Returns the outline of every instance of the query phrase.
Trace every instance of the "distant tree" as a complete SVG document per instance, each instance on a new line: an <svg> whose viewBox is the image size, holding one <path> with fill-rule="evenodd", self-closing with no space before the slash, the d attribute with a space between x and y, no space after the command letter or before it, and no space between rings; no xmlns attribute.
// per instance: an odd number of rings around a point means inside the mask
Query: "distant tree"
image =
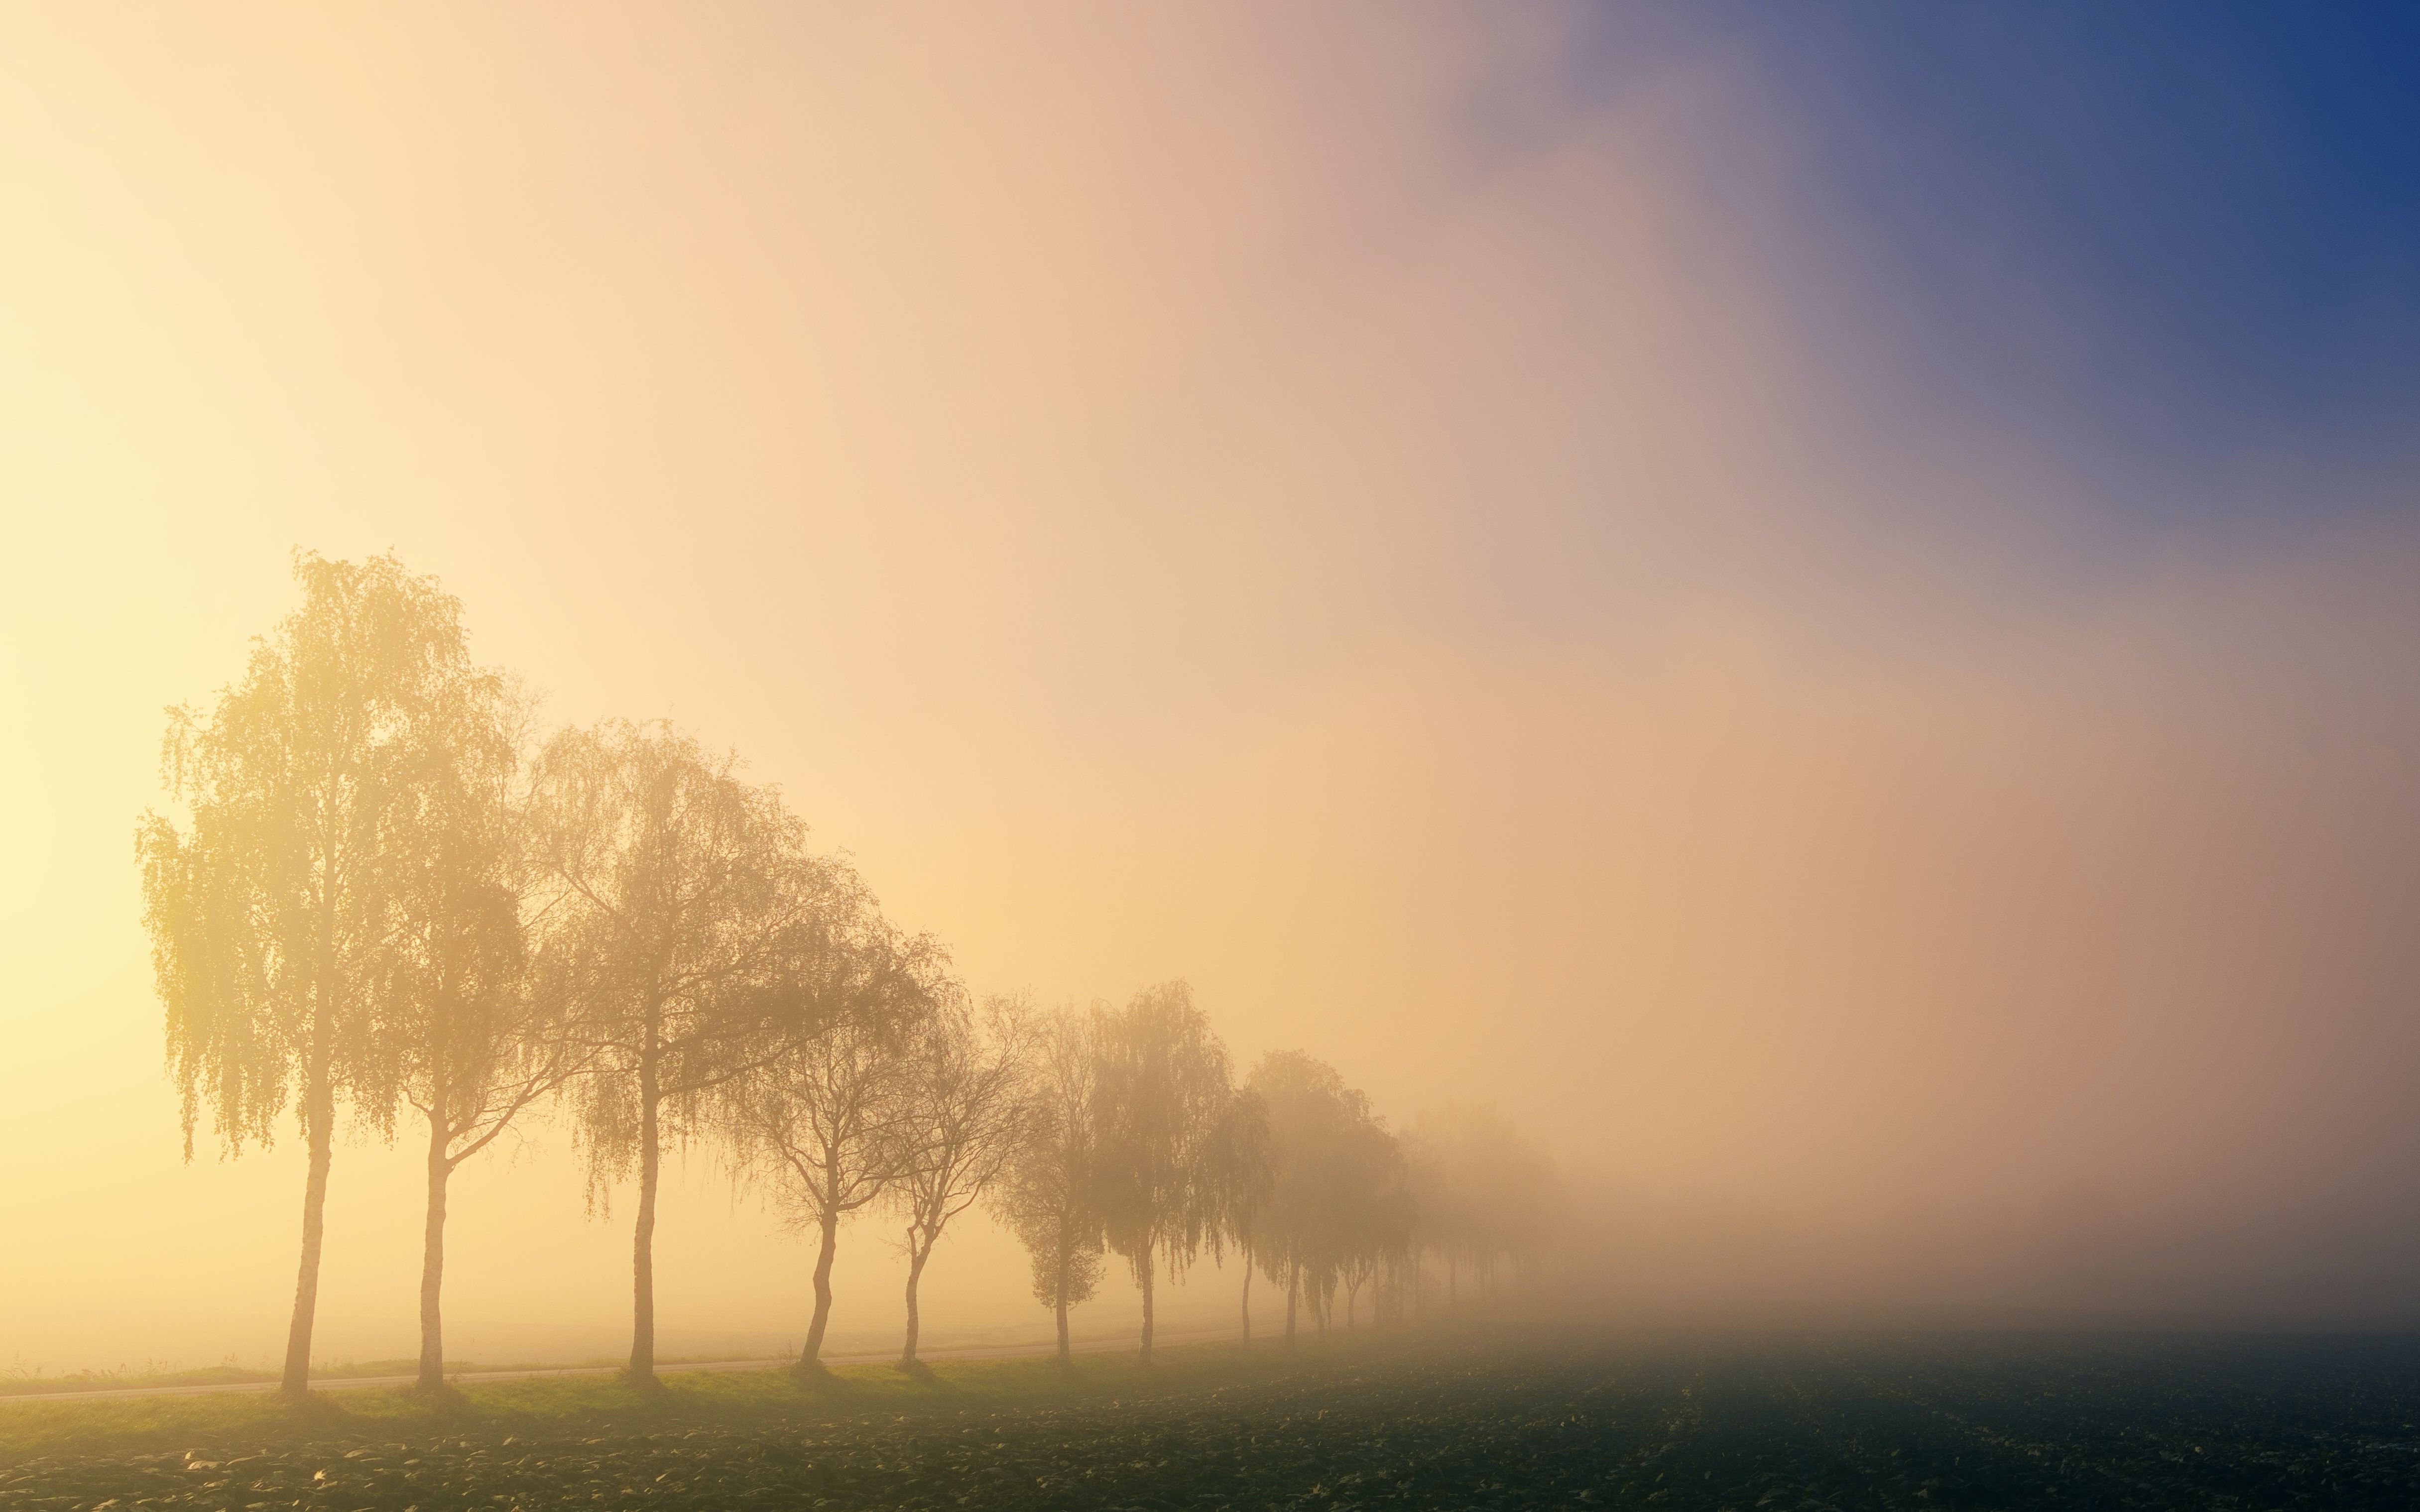
<svg viewBox="0 0 2420 1512"><path fill-rule="evenodd" d="M716 1101L744 1176L766 1182L795 1224L817 1233L813 1314L799 1365L816 1369L832 1306L831 1274L841 1225L885 1196L917 1158L908 1047L953 985L944 975L945 962L932 943L873 933L856 941L857 949L874 960L859 973L867 985L860 1011L832 1016L815 1032L797 1039L721 1088Z"/></svg>
<svg viewBox="0 0 2420 1512"><path fill-rule="evenodd" d="M442 1297L448 1187L454 1170L494 1142L522 1114L585 1067L593 1051L576 1037L559 995L533 991L522 927L523 870L513 789L524 742L527 704L492 679L464 679L413 756L420 768L405 801L391 806L381 842L393 870L393 920L381 963L384 972L374 1060L382 1080L426 1121L427 1132L419 1386L433 1391L443 1385Z"/></svg>
<svg viewBox="0 0 2420 1512"><path fill-rule="evenodd" d="M1273 1194L1276 1175L1267 1103L1258 1092L1246 1087L1230 1101L1209 1161L1209 1186L1215 1215L1210 1240L1223 1264L1224 1245L1233 1244L1243 1274L1240 1294L1241 1338L1248 1344L1251 1337L1250 1288L1262 1220Z"/></svg>
<svg viewBox="0 0 2420 1512"><path fill-rule="evenodd" d="M595 1059L569 1090L595 1195L635 1170L639 1190L633 1234L633 1336L628 1374L644 1384L654 1381L653 1243L663 1142L701 1133L706 1094L769 1060L828 1016L855 1011L846 970L834 964L872 906L848 869L804 853L804 827L771 791L740 780L733 756L713 757L670 726L615 721L557 733L534 763L527 831L539 915L538 989L565 1002Z"/></svg>
<svg viewBox="0 0 2420 1512"><path fill-rule="evenodd" d="M1424 1111L1414 1122L1409 1142L1410 1182L1417 1197L1419 1244L1447 1261L1448 1303L1458 1302L1460 1274L1466 1269L1482 1290L1491 1288L1498 1258L1533 1259L1549 1234L1559 1205L1553 1163L1543 1148L1494 1107L1456 1105Z"/></svg>
<svg viewBox="0 0 2420 1512"><path fill-rule="evenodd" d="M1266 1105L1274 1180L1261 1227L1261 1257L1264 1273L1288 1287L1287 1338L1295 1339L1296 1305L1307 1301L1324 1335L1335 1291L1347 1287L1348 1308L1376 1267L1409 1205L1395 1141L1371 1109L1367 1095L1347 1086L1335 1069L1298 1051L1270 1053L1255 1069L1248 1086Z"/></svg>
<svg viewBox="0 0 2420 1512"><path fill-rule="evenodd" d="M1064 1008L1035 1025L1027 1111L1022 1138L996 1198L997 1208L1030 1253L1035 1299L1054 1311L1060 1365L1072 1365L1068 1309L1093 1298L1100 1273L1103 1244L1099 1197L1100 1146L1099 1053L1094 1030L1101 1013L1088 1016Z"/></svg>
<svg viewBox="0 0 2420 1512"><path fill-rule="evenodd" d="M148 814L138 828L146 913L172 1070L181 1088L187 1158L202 1103L227 1154L271 1139L274 1119L292 1104L308 1151L299 1272L281 1385L288 1396L306 1392L337 1099L366 1093L373 1117L380 1107L375 1042L396 882L387 846L418 808L412 790L429 775L417 754L458 686L484 677L468 661L458 602L386 555L352 564L298 552L294 568L304 603L255 645L246 671L205 717L190 707L174 708L163 755L166 784L188 809L187 827Z"/></svg>
<svg viewBox="0 0 2420 1512"><path fill-rule="evenodd" d="M1271 1052L1253 1069L1247 1087L1268 1109L1272 1165L1272 1191L1262 1224L1261 1263L1272 1283L1284 1287L1287 1301L1284 1335L1289 1346L1295 1343L1307 1271L1315 1299L1319 1274L1333 1247L1329 1218L1330 1152L1350 1112L1343 1104L1345 1087L1335 1070L1299 1051Z"/></svg>
<svg viewBox="0 0 2420 1512"><path fill-rule="evenodd" d="M1122 1011L1100 1015L1094 1030L1101 1057L1096 1089L1101 1134L1100 1192L1108 1243L1127 1262L1143 1296L1140 1360L1148 1365L1154 1337L1156 1277L1162 1267L1176 1281L1214 1234L1218 1210L1214 1164L1218 1136L1233 1093L1227 1054L1181 980L1143 990Z"/></svg>
<svg viewBox="0 0 2420 1512"><path fill-rule="evenodd" d="M980 1023L960 996L945 1000L908 1037L904 1068L908 1158L892 1192L905 1216L907 1323L901 1364L915 1364L920 1329L919 1288L925 1267L951 1220L992 1190L1022 1146L1032 1113L1028 1088L1031 1014L1012 999L991 999Z"/></svg>
<svg viewBox="0 0 2420 1512"><path fill-rule="evenodd" d="M1373 1116L1352 1125L1346 1155L1349 1201L1343 1216L1346 1239L1341 1249L1340 1274L1347 1295L1347 1327L1356 1326L1358 1292L1367 1285L1373 1289L1373 1320L1377 1310L1376 1288L1388 1274L1392 1260L1410 1244L1417 1224L1417 1206L1408 1183L1408 1170L1400 1143Z"/></svg>
<svg viewBox="0 0 2420 1512"><path fill-rule="evenodd" d="M1464 1183L1451 1178L1448 1170L1448 1136L1441 1125L1441 1110L1430 1109L1418 1114L1406 1134L1404 1143L1408 1180L1418 1211L1416 1286L1419 1285L1430 1255L1444 1260L1446 1268L1445 1304L1450 1307L1458 1304L1460 1262L1467 1248L1472 1224L1463 1209Z"/></svg>
<svg viewBox="0 0 2420 1512"><path fill-rule="evenodd" d="M1386 1198L1381 1217L1373 1320L1403 1322L1407 1287L1416 1283L1419 1214L1417 1191L1411 1180L1410 1164L1402 1139L1396 1141L1396 1180Z"/></svg>

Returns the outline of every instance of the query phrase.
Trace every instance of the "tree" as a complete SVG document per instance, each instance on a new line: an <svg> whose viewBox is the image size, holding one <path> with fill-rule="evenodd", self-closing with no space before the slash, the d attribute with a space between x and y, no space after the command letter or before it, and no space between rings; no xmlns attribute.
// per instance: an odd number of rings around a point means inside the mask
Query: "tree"
<svg viewBox="0 0 2420 1512"><path fill-rule="evenodd" d="M493 679L465 679L416 750L417 779L408 790L411 803L392 805L381 844L395 871L375 1061L397 1096L425 1119L427 1197L420 1306L419 1387L433 1391L443 1386L442 1298L448 1184L455 1170L501 1136L517 1118L584 1068L592 1052L570 1034L559 995L531 991L521 918L522 868L512 790L522 748L527 707Z"/></svg>
<svg viewBox="0 0 2420 1512"><path fill-rule="evenodd" d="M1371 1109L1366 1094L1346 1086L1335 1069L1298 1051L1271 1053L1254 1069L1249 1088L1266 1103L1274 1177L1261 1230L1264 1273L1288 1287L1287 1339L1295 1339L1296 1305L1307 1299L1323 1336L1336 1289L1347 1288L1348 1311L1404 1221L1408 1206L1396 1143Z"/></svg>
<svg viewBox="0 0 2420 1512"><path fill-rule="evenodd" d="M576 1122L596 1194L635 1170L639 1190L633 1231L633 1337L628 1375L644 1384L654 1381L653 1239L663 1142L701 1132L706 1093L770 1060L825 1019L854 1011L854 983L840 960L872 905L847 868L804 853L804 828L772 791L741 781L734 756L712 757L671 726L614 720L555 734L534 764L528 832L542 924L536 965L540 989L565 1002L594 1061L570 1086Z"/></svg>
<svg viewBox="0 0 2420 1512"><path fill-rule="evenodd" d="M1250 1288L1261 1221L1274 1192L1275 1168L1267 1103L1259 1092L1247 1087L1231 1100L1210 1156L1208 1179L1215 1213L1211 1242L1223 1262L1223 1246L1231 1242L1235 1247L1243 1272L1240 1300L1241 1337L1248 1344L1251 1336Z"/></svg>
<svg viewBox="0 0 2420 1512"><path fill-rule="evenodd" d="M877 930L856 942L859 952L873 959L859 973L868 985L857 1011L832 1016L817 1032L799 1038L727 1085L717 1100L741 1171L770 1181L777 1198L799 1227L813 1227L820 1240L813 1274L814 1310L799 1366L816 1369L832 1304L830 1278L840 1225L884 1196L916 1158L906 1048L947 991L946 961L928 939L902 940Z"/></svg>
<svg viewBox="0 0 2420 1512"><path fill-rule="evenodd" d="M163 749L164 783L188 809L187 827L147 814L136 834L156 980L165 1010L169 1062L182 1092L186 1158L204 1102L225 1154L271 1141L273 1121L292 1103L308 1152L298 1277L281 1385L289 1396L306 1392L337 1099L368 1090L374 1110L373 1042L393 883L383 848L422 774L409 756L451 687L472 677L458 601L386 555L352 564L298 552L294 567L304 603L257 641L242 678L222 693L207 719L189 706L173 709Z"/></svg>
<svg viewBox="0 0 2420 1512"><path fill-rule="evenodd" d="M1407 1165L1399 1141L1373 1117L1350 1126L1345 1162L1350 1172L1347 1203L1342 1214L1345 1236L1341 1251L1341 1276L1347 1294L1347 1328L1356 1326L1358 1292L1365 1285L1373 1288L1373 1321L1380 1303L1378 1288L1411 1244L1417 1223L1417 1207L1409 1185Z"/></svg>
<svg viewBox="0 0 2420 1512"><path fill-rule="evenodd" d="M1458 1300L1460 1273L1466 1266L1482 1289L1491 1288L1498 1257L1533 1258L1548 1234L1559 1200L1553 1164L1544 1149L1493 1107L1456 1105L1422 1112L1412 1127L1410 1171L1419 1204L1418 1242L1447 1259L1449 1301Z"/></svg>
<svg viewBox="0 0 2420 1512"><path fill-rule="evenodd" d="M923 1271L950 1221L990 1191L1019 1149L1031 1114L1027 1091L1030 1016L1013 1000L994 998L980 1026L962 1000L946 1001L911 1035L903 1070L908 1156L892 1191L907 1219L904 1243L909 1266L906 1287L907 1320L901 1365L914 1365L920 1329L919 1288Z"/></svg>
<svg viewBox="0 0 2420 1512"><path fill-rule="evenodd" d="M1100 1190L1107 1242L1128 1264L1142 1293L1141 1362L1149 1364L1153 1343L1156 1278L1160 1266L1178 1280L1215 1231L1218 1206L1212 1157L1233 1091L1226 1051L1180 980L1143 990L1123 1011L1098 1015L1095 1032L1101 1057L1097 1086L1102 1149Z"/></svg>
<svg viewBox="0 0 2420 1512"><path fill-rule="evenodd" d="M1024 1137L1010 1163L997 1199L998 1210L1030 1253L1035 1299L1054 1311L1060 1365L1072 1365L1068 1314L1071 1307L1092 1299L1099 1280L1103 1244L1098 1189L1100 1149L1098 1081L1099 1054L1094 1031L1102 1012L1090 1017L1063 1008L1035 1027Z"/></svg>

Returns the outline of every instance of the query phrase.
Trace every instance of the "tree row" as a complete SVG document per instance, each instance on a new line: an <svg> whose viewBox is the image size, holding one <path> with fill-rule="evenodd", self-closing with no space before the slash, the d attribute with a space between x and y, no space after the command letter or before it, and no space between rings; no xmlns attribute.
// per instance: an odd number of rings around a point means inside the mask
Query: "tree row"
<svg viewBox="0 0 2420 1512"><path fill-rule="evenodd" d="M1288 1336L1304 1311L1324 1333L1341 1296L1350 1324L1367 1290L1373 1320L1418 1305L1428 1258L1443 1261L1447 1294L1537 1247L1551 1210L1551 1175L1534 1146L1485 1110L1448 1110L1396 1136L1334 1070L1296 1052L1269 1055L1242 1081L1184 982L1147 988L1124 1006L1043 1011L1016 997L972 998L937 941L895 928L845 861L814 852L781 795L671 726L613 720L542 734L518 685L470 657L459 602L386 556L353 564L298 554L302 604L254 645L245 671L206 709L172 708L163 771L181 815L146 815L137 833L146 914L190 1159L203 1125L227 1153L268 1142L290 1114L307 1149L300 1260L282 1386L306 1390L328 1183L338 1120L425 1145L427 1192L420 1301L422 1385L441 1389L447 1187L462 1163L544 1110L565 1116L597 1198L633 1184L631 1378L655 1376L653 1244L664 1150L703 1144L814 1239L814 1308L800 1364L814 1367L831 1312L831 1270L842 1226L876 1208L897 1222L908 1259L906 1362L917 1357L920 1281L951 1222L986 1203L1022 1240L1066 1357L1070 1309L1091 1297L1113 1257L1141 1288L1143 1358L1151 1355L1156 1288L1205 1256L1241 1258L1246 1335L1254 1272L1283 1290Z"/></svg>

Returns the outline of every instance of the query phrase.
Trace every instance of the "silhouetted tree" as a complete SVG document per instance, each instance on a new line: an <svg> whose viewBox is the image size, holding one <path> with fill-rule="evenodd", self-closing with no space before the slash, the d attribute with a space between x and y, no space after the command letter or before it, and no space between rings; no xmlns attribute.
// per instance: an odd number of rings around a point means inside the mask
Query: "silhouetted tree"
<svg viewBox="0 0 2420 1512"><path fill-rule="evenodd" d="M596 1194L635 1169L640 1192L633 1231L633 1337L628 1373L642 1383L654 1381L653 1240L663 1141L700 1132L704 1094L769 1060L821 1019L848 1006L833 989L835 939L847 937L872 905L847 868L804 854L804 827L770 791L740 780L733 756L712 757L670 726L613 721L556 733L535 762L528 832L544 921L538 963L541 991L560 995L595 1056L592 1072L572 1083L574 1113Z"/></svg>
<svg viewBox="0 0 2420 1512"><path fill-rule="evenodd" d="M181 1087L187 1158L203 1102L227 1153L271 1139L272 1122L292 1102L308 1150L300 1265L281 1385L289 1396L306 1392L336 1101L368 1091L370 1111L380 1108L374 1044L396 883L387 847L420 812L412 789L431 777L419 753L459 684L482 677L468 661L458 601L386 555L353 565L299 553L294 565L304 603L254 646L248 668L205 717L190 707L174 708L163 755L166 784L188 809L187 828L148 814L138 830L146 911L173 1073Z"/></svg>
<svg viewBox="0 0 2420 1512"><path fill-rule="evenodd" d="M743 1172L769 1183L777 1200L796 1224L817 1233L813 1314L799 1362L801 1369L816 1368L830 1313L832 1270L840 1225L882 1196L912 1166L917 1155L908 1047L954 985L947 980L941 952L927 940L901 940L876 930L854 941L863 982L860 1011L831 1017L816 1032L801 1037L726 1086L718 1100Z"/></svg>
<svg viewBox="0 0 2420 1512"><path fill-rule="evenodd" d="M1356 1326L1358 1292L1366 1285L1373 1289L1373 1322L1378 1312L1378 1291L1400 1256L1410 1247L1417 1226L1417 1205L1408 1183L1408 1170L1400 1143L1375 1118L1357 1125L1352 1134L1354 1149L1348 1160L1355 1171L1351 1205L1346 1216L1347 1237L1342 1252L1341 1275L1347 1293L1347 1327Z"/></svg>
<svg viewBox="0 0 2420 1512"><path fill-rule="evenodd" d="M495 1141L517 1118L584 1067L592 1050L571 1036L560 996L531 990L521 917L523 872L513 790L523 742L527 705L492 679L463 679L412 756L420 766L407 801L390 806L380 842L393 871L393 924L382 958L384 977L372 1061L427 1125L419 1386L433 1391L443 1383L442 1299L448 1187L455 1169Z"/></svg>
<svg viewBox="0 0 2420 1512"><path fill-rule="evenodd" d="M1099 1051L1094 1031L1101 1014L1085 1015L1064 1008L1037 1025L1034 1037L1024 1135L997 1196L997 1208L1030 1253L1034 1297L1054 1313L1060 1364L1072 1364L1068 1309L1092 1298L1099 1279L1103 1243L1098 1187L1100 1150Z"/></svg>
<svg viewBox="0 0 2420 1512"><path fill-rule="evenodd" d="M1490 1286L1498 1257L1533 1258L1545 1240L1557 1211L1559 1196L1552 1163L1544 1149L1493 1107L1451 1105L1422 1112L1411 1127L1409 1170L1418 1203L1419 1246L1444 1257L1448 1270L1448 1301L1458 1301L1460 1276L1466 1268L1482 1289Z"/></svg>
<svg viewBox="0 0 2420 1512"><path fill-rule="evenodd" d="M1255 1068L1248 1087L1266 1103L1274 1180L1262 1224L1261 1256L1264 1274L1288 1288L1287 1339L1295 1337L1295 1306L1306 1300L1324 1335L1334 1293L1348 1285L1348 1307L1405 1220L1409 1203L1395 1141L1371 1110L1366 1094L1346 1086L1335 1069L1298 1051L1271 1053Z"/></svg>
<svg viewBox="0 0 2420 1512"><path fill-rule="evenodd" d="M1233 1094L1227 1054L1181 980L1143 990L1121 1011L1099 1014L1094 1031L1101 1056L1097 1086L1101 1143L1100 1191L1108 1243L1127 1261L1143 1295L1140 1360L1149 1363L1154 1335L1156 1278L1161 1267L1176 1281L1216 1229L1218 1194L1213 1177L1218 1134Z"/></svg>
<svg viewBox="0 0 2420 1512"><path fill-rule="evenodd" d="M1251 1336L1250 1288L1261 1220L1274 1193L1275 1161L1266 1103L1258 1092L1247 1087L1230 1100L1210 1158L1208 1180L1217 1215L1211 1231L1211 1243L1223 1263L1225 1244L1233 1244L1243 1273L1239 1302L1242 1338L1249 1344Z"/></svg>
<svg viewBox="0 0 2420 1512"><path fill-rule="evenodd" d="M951 1220L988 1193L1018 1152L1032 1113L1028 1093L1030 1015L1014 1000L994 998L980 1023L962 999L946 1000L910 1034L903 1067L908 1158L892 1190L906 1219L904 1244L909 1264L906 1287L907 1319L902 1365L914 1365L920 1330L919 1286L926 1265Z"/></svg>

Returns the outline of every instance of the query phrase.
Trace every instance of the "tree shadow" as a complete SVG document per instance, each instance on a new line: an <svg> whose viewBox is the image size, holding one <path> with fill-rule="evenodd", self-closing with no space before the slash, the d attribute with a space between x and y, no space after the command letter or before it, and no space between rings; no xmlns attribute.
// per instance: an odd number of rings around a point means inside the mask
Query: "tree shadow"
<svg viewBox="0 0 2420 1512"><path fill-rule="evenodd" d="M801 1393L826 1400L841 1400L863 1395L862 1385L834 1372L820 1359L797 1362L786 1367L784 1373Z"/></svg>
<svg viewBox="0 0 2420 1512"><path fill-rule="evenodd" d="M290 1425L319 1432L341 1428L357 1421L355 1414L346 1409L332 1392L307 1392L299 1396L279 1392L277 1398L284 1408L284 1414Z"/></svg>

